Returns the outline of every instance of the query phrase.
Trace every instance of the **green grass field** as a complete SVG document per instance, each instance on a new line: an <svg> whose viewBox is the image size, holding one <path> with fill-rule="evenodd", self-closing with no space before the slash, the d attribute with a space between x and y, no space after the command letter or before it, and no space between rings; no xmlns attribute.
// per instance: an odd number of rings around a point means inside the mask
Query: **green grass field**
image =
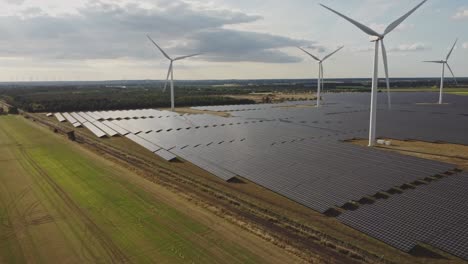
<svg viewBox="0 0 468 264"><path fill-rule="evenodd" d="M0 120L0 263L143 263L286 263L295 259L269 243L190 204L179 196L138 176L119 166L19 116L2 116Z"/></svg>

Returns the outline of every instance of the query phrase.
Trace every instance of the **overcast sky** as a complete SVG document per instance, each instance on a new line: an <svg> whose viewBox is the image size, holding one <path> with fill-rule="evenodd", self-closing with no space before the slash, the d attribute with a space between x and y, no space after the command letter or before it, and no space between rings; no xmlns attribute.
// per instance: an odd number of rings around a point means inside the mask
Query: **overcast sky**
<svg viewBox="0 0 468 264"><path fill-rule="evenodd" d="M174 71L176 79L248 79L271 78L316 78L318 69L317 64L294 46L307 47L310 52L321 58L343 44L345 48L330 59L324 64L326 77L370 77L372 69L373 45L361 30L318 5L323 3L381 32L392 22L418 4L420 0L242 0L181 1L177 0L102 0L95 1L79 0L70 1L55 0L0 0L2 7L0 11L0 81L147 79L164 79L167 72L168 62L145 37L147 33L172 56L203 52L202 56L176 62ZM391 77L421 77L440 76L440 65L420 63L424 60L437 60L444 59L455 39L461 38L451 60L451 66L457 76L468 76L468 0L430 0L385 38L388 52Z"/></svg>

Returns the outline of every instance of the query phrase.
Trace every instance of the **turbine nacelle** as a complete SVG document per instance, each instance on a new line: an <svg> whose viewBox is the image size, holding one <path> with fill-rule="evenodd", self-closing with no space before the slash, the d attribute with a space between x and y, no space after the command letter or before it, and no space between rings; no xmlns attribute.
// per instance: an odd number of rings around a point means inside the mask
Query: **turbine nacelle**
<svg viewBox="0 0 468 264"><path fill-rule="evenodd" d="M369 38L371 43L372 42L376 42L381 41L386 37L383 35L379 35L381 36L370 36Z"/></svg>

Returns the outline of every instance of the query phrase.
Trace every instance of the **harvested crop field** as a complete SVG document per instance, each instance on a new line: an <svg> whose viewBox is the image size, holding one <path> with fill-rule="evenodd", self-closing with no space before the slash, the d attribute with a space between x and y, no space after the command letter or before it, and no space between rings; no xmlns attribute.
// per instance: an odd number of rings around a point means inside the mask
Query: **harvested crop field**
<svg viewBox="0 0 468 264"><path fill-rule="evenodd" d="M128 262L145 263L149 262L168 263L190 262L195 263L282 263L299 261L281 249L234 225L190 203L164 188L152 183L117 165L21 117L5 116L0 119L0 263L64 263Z"/></svg>

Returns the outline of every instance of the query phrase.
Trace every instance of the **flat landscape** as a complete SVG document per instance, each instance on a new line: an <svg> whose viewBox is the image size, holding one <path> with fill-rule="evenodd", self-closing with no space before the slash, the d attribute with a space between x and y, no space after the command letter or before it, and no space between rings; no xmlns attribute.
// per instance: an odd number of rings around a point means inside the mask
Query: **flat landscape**
<svg viewBox="0 0 468 264"><path fill-rule="evenodd" d="M160 186L152 184L128 170L54 134L50 131L19 116L5 116L0 118L0 218L0 263L116 263L129 262L148 263L157 259L159 263L288 263L300 262L296 258L262 239L199 208Z"/></svg>
<svg viewBox="0 0 468 264"><path fill-rule="evenodd" d="M179 0L96 0L60 1L4 0L0 14L0 59L2 63L0 74L0 264L92 264L96 263L271 264L468 264L468 9L467 0L354 1L336 0L289 1Z"/></svg>
<svg viewBox="0 0 468 264"><path fill-rule="evenodd" d="M180 108L174 113L164 110L150 109L86 112L72 114L98 126L120 127L119 134L100 136L85 127L74 127L79 122L68 117L68 121L60 122L58 118L40 113L22 113L29 119L49 126L48 130L73 131L80 145L128 169L152 183L144 186L167 187L179 195L170 197L184 197L185 207L199 206L220 217L221 222L229 222L254 235L273 249L278 247L306 262L359 263L387 262L392 263L462 263L452 254L465 255L426 239L434 234L430 226L421 226L419 216L400 226L418 232L407 236L396 228L384 229L388 237L398 236L393 241L410 241L404 248L391 243L374 233L368 233L346 221L372 204L383 206L418 189L420 185L428 185L421 191L430 190L435 186L466 177L461 170L466 170L465 122L465 97L448 95L447 100L452 102L441 106L418 103L434 101L436 93L394 93L394 104L392 111L381 105L378 113L388 122L380 123L379 133L392 139L393 145L367 148L367 140L355 141L358 147L346 141L353 138L365 138L368 114L365 105L367 94L324 94L324 107L316 108L310 100L271 104L235 105ZM455 197L441 196L432 202L420 201L421 206L449 199L453 206L462 206ZM321 194L306 200L288 191L299 186L307 186L297 191L307 195ZM158 154L158 148L176 154L179 158L167 160L167 156ZM450 211L445 209L437 211L442 219L452 218ZM398 129L394 129L402 120L407 123ZM403 218L388 218L392 224ZM430 208L423 208L423 213L432 214ZM369 166L365 162L380 164L374 168ZM284 183L280 188L271 184L276 182ZM413 211L418 205L412 204L407 210ZM441 138L454 144L440 143ZM424 216L426 222L434 218ZM418 140L406 140L409 136ZM327 175L322 181L319 175ZM317 178L313 185L309 180ZM390 150L400 153L388 154ZM380 94L380 101L386 94Z"/></svg>

